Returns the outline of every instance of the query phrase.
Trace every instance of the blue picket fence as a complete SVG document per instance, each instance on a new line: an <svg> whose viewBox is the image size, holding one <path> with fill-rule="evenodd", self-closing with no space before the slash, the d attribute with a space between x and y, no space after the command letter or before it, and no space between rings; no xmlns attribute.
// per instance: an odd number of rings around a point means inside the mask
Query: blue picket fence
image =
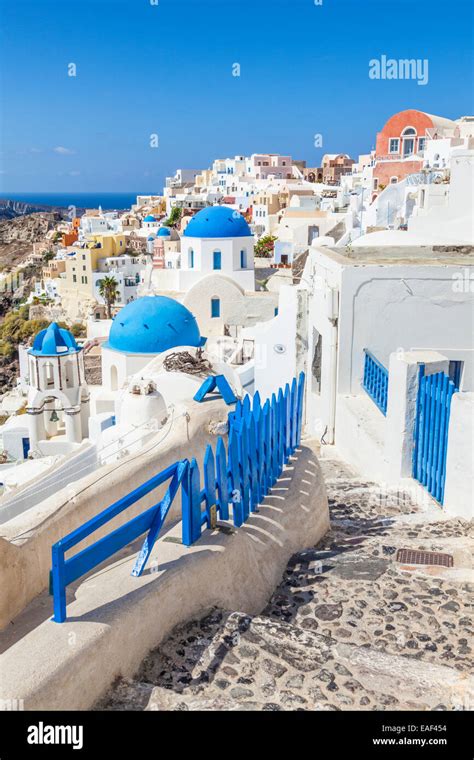
<svg viewBox="0 0 474 760"><path fill-rule="evenodd" d="M364 363L363 387L367 393L377 406L382 413L386 416L387 410L388 388L388 371L376 358L369 350L364 349L365 358Z"/></svg>
<svg viewBox="0 0 474 760"><path fill-rule="evenodd" d="M443 504L446 470L446 461L450 412L452 396L459 389L442 371L425 377L424 372L424 366L421 364L414 434L413 466L412 471L413 477L419 481L439 503Z"/></svg>
<svg viewBox="0 0 474 760"><path fill-rule="evenodd" d="M211 444L206 447L203 463L203 479L196 459L179 461L164 470L92 518L79 528L52 546L51 584L54 601L54 621L60 623L66 620L66 587L142 535L147 534L132 570L134 576L141 575L173 501L181 487L182 503L182 543L189 547L200 538L203 529L216 527L218 517L222 522L230 520L239 528L258 507L280 475L284 466L300 443L303 417L304 372L299 377L262 404L258 393L236 403L235 410L229 414L229 432L227 449L222 437L218 437L215 452ZM169 481L164 497L153 506L73 556L66 558L67 552L126 509Z"/></svg>

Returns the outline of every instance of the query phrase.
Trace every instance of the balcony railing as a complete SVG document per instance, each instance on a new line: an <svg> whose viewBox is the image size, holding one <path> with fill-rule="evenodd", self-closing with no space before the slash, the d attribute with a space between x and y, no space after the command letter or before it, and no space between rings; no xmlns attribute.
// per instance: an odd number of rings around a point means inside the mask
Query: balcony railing
<svg viewBox="0 0 474 760"><path fill-rule="evenodd" d="M388 387L388 371L375 357L369 350L364 349L365 358L364 367L363 388L385 416L387 411Z"/></svg>

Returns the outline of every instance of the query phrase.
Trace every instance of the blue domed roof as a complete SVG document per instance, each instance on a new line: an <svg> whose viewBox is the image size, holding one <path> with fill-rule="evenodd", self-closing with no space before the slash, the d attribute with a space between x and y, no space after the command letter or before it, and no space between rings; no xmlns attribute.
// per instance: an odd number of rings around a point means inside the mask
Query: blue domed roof
<svg viewBox="0 0 474 760"><path fill-rule="evenodd" d="M155 236L154 235L150 235L147 237L147 241L153 241L155 240Z"/></svg>
<svg viewBox="0 0 474 760"><path fill-rule="evenodd" d="M171 231L168 227L162 226L158 231L158 233L157 233L159 237L167 237L171 235Z"/></svg>
<svg viewBox="0 0 474 760"><path fill-rule="evenodd" d="M127 304L114 318L111 328L108 342L103 345L111 349L129 354L157 354L172 348L180 346L201 346L203 343L195 317L187 308L174 299L164 296L144 296Z"/></svg>
<svg viewBox="0 0 474 760"><path fill-rule="evenodd" d="M188 237L205 238L226 238L250 236L252 235L251 231L244 217L238 212L226 206L211 206L200 211L190 220L183 234Z"/></svg>
<svg viewBox="0 0 474 760"><path fill-rule="evenodd" d="M145 222L155 222L157 221L155 217L152 215L147 215L144 219Z"/></svg>
<svg viewBox="0 0 474 760"><path fill-rule="evenodd" d="M67 329L61 328L53 321L47 328L40 331L34 339L33 346L28 352L35 356L57 356L75 353L81 350L77 344L73 335Z"/></svg>

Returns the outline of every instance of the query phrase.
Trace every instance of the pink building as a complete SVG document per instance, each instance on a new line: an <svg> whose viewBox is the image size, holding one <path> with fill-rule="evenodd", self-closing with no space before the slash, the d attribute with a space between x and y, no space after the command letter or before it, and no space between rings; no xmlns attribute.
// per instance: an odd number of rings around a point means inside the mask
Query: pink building
<svg viewBox="0 0 474 760"><path fill-rule="evenodd" d="M287 155L283 156L278 154L252 154L249 161L248 170L248 174L258 179L266 179L269 175L273 175L277 179L290 179L292 176L292 157Z"/></svg>

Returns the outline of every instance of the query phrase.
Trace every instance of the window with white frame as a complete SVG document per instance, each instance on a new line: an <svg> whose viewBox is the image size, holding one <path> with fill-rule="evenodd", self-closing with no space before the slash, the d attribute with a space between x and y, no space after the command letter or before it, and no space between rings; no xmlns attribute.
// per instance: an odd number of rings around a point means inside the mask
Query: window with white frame
<svg viewBox="0 0 474 760"><path fill-rule="evenodd" d="M399 138L391 138L389 142L389 153L394 154L399 152L399 146L400 142Z"/></svg>
<svg viewBox="0 0 474 760"><path fill-rule="evenodd" d="M426 141L426 137L419 137L418 142L418 149L420 152L425 150Z"/></svg>

